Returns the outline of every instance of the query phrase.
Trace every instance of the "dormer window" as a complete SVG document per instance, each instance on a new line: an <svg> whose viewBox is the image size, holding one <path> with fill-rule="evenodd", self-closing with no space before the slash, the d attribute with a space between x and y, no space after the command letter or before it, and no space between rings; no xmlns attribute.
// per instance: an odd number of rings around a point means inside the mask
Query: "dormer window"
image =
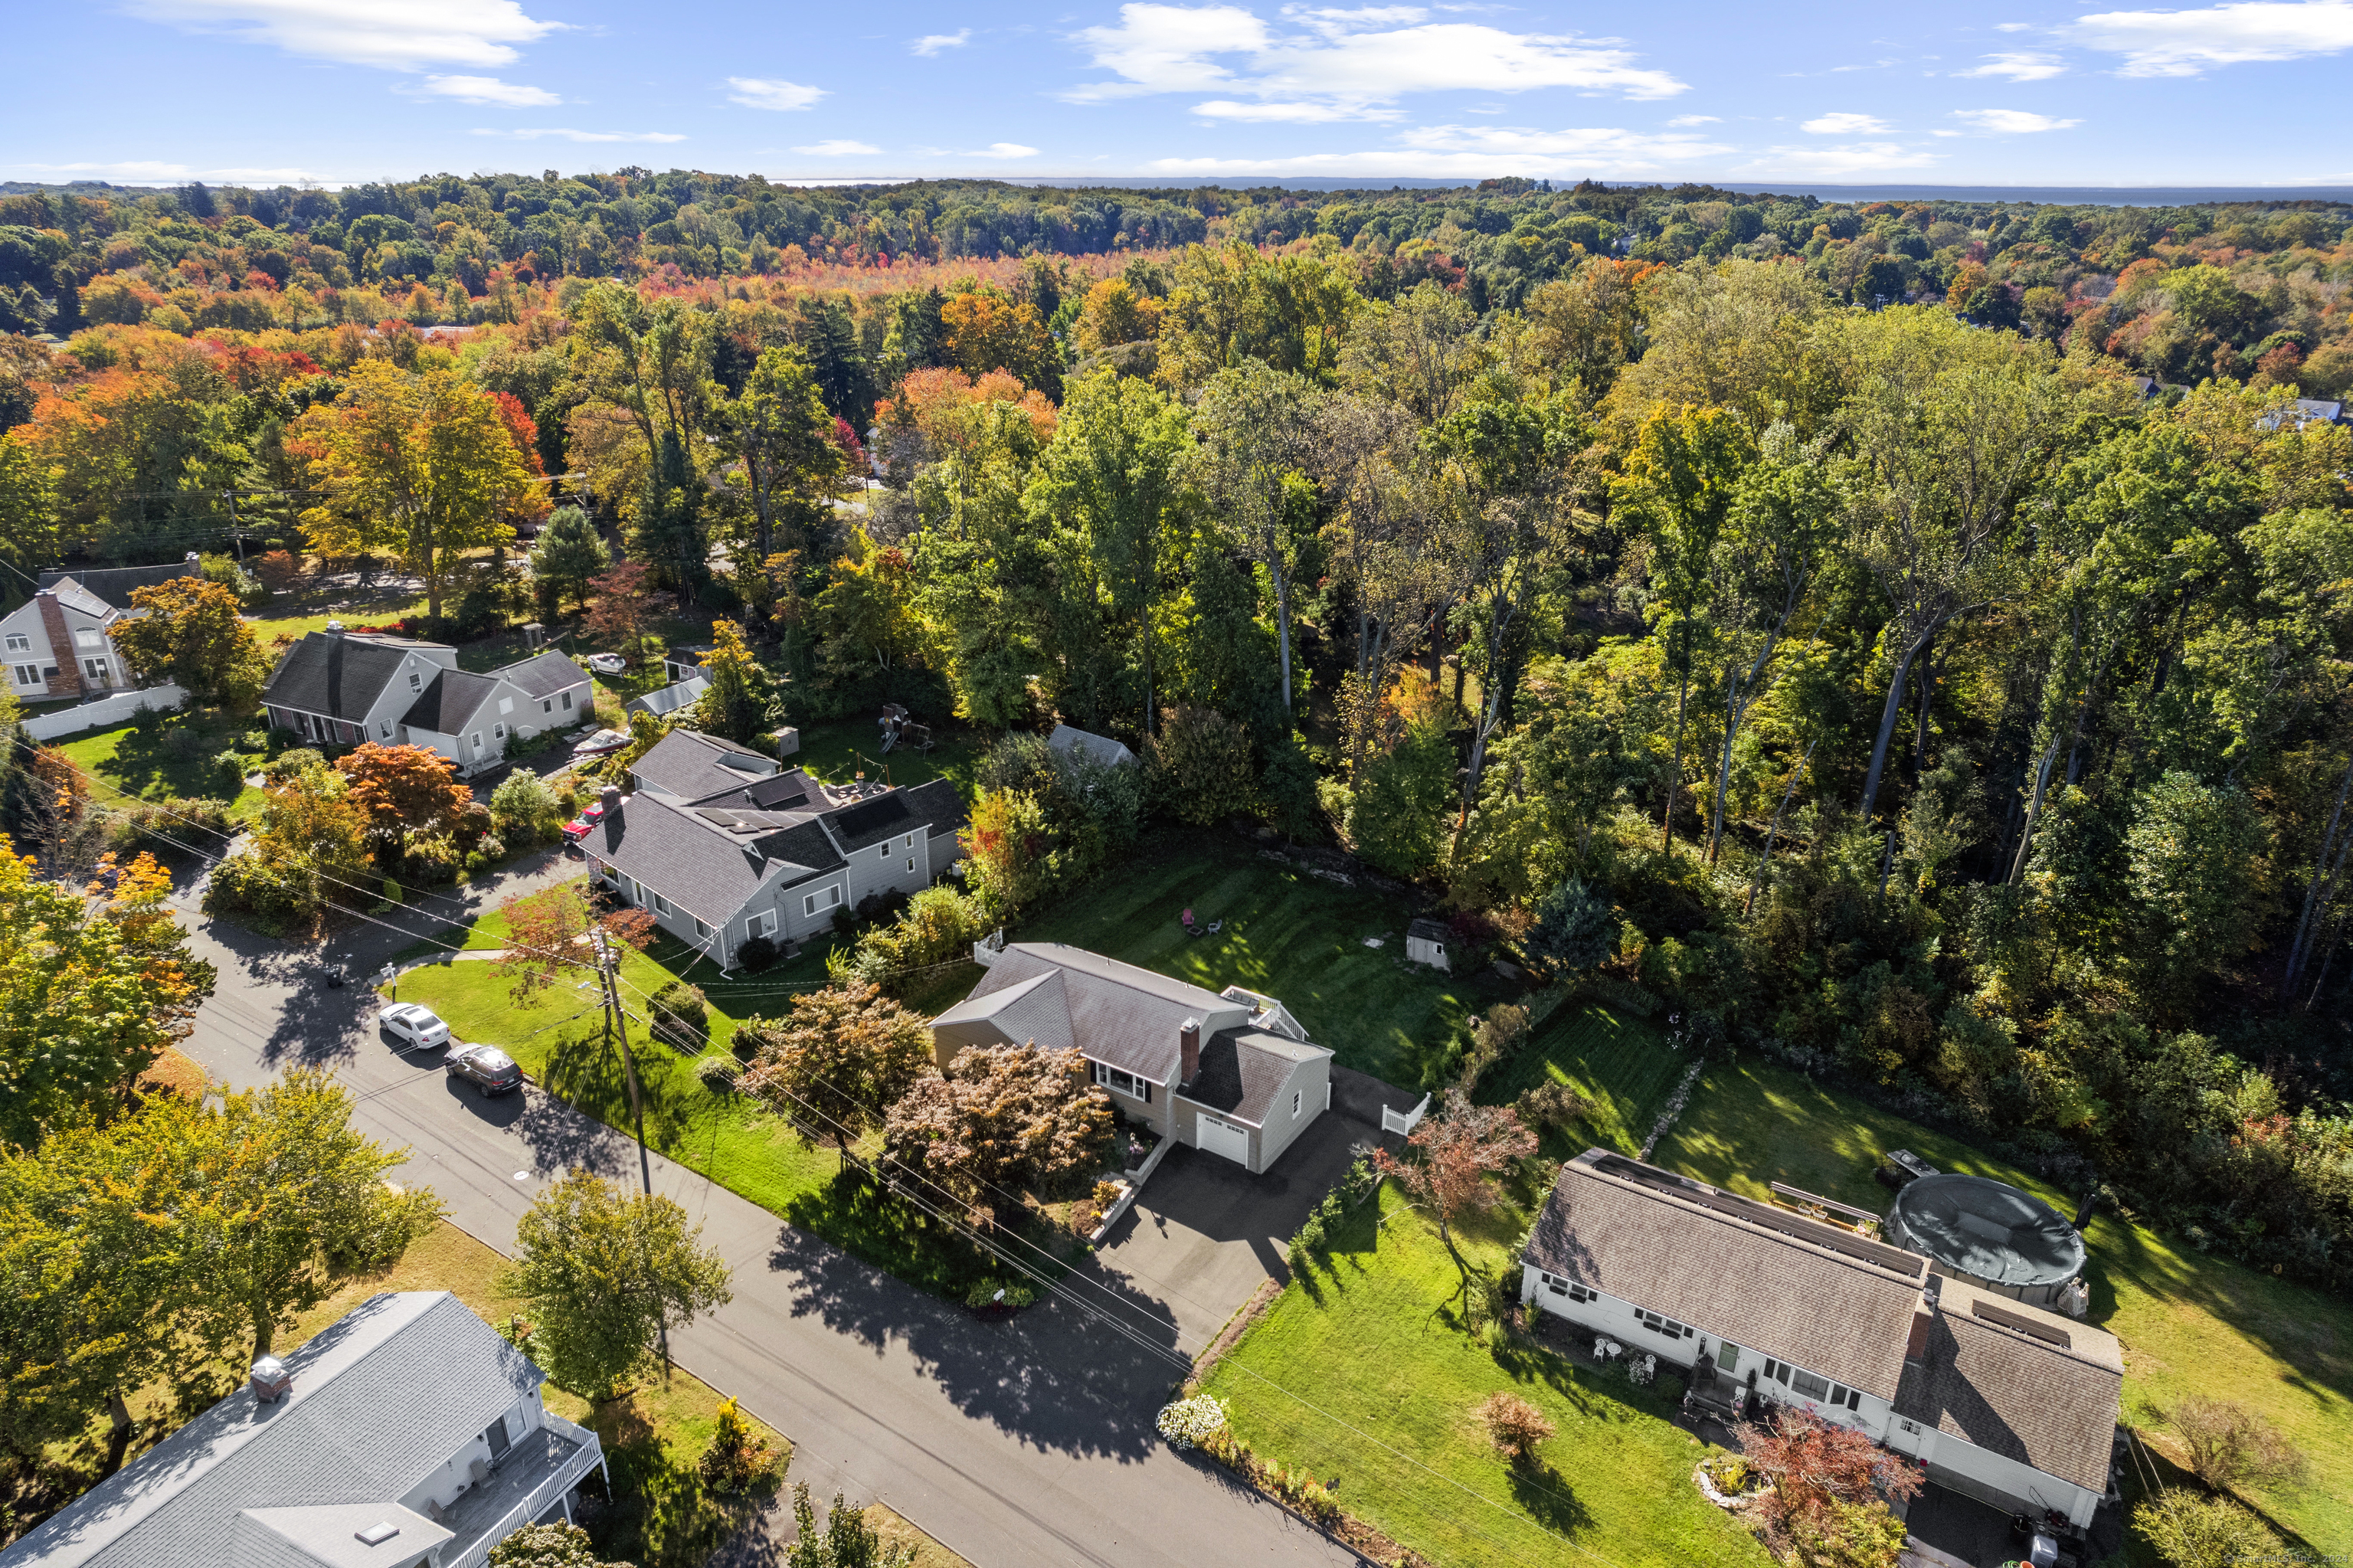
<svg viewBox="0 0 2353 1568"><path fill-rule="evenodd" d="M76 633L76 641L78 646L84 649L99 649L104 646L103 639L100 632L97 629L85 627L78 630Z"/></svg>

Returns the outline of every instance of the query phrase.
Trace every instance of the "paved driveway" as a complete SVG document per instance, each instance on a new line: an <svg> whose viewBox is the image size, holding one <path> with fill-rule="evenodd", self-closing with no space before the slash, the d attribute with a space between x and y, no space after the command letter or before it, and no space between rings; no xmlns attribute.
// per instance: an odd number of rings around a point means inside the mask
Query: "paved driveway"
<svg viewBox="0 0 2353 1568"><path fill-rule="evenodd" d="M1074 1275L1066 1288L1086 1307L1055 1297L1008 1322L987 1324L852 1259L693 1172L655 1156L653 1184L685 1206L733 1269L733 1303L672 1337L678 1361L794 1440L793 1475L818 1494L882 1501L982 1567L1199 1568L1205 1563L1339 1568L1356 1559L1205 1462L1174 1452L1153 1433L1153 1414L1186 1371L1173 1291L1187 1284L1139 1268L1124 1277ZM307 955L234 928L205 925L183 895L195 953L219 965L219 991L200 1011L185 1048L215 1075L242 1088L295 1065L332 1065L355 1094L354 1126L410 1153L399 1178L431 1184L460 1227L502 1251L512 1250L517 1220L547 1182L576 1164L635 1183L634 1145L535 1088L488 1101L378 1041L365 988L327 991L310 980ZM334 955L365 974L410 938L373 927L334 944ZM486 900L576 872L554 858L481 893ZM387 916L422 935L438 924L411 911Z"/></svg>
<svg viewBox="0 0 2353 1568"><path fill-rule="evenodd" d="M1267 1172L1256 1176L1219 1155L1183 1146L1170 1150L1097 1255L1106 1276L1163 1304L1187 1353L1197 1354L1266 1278L1288 1278L1286 1254L1290 1238L1351 1165L1356 1146L1378 1141L1378 1128L1328 1111L1309 1126Z"/></svg>

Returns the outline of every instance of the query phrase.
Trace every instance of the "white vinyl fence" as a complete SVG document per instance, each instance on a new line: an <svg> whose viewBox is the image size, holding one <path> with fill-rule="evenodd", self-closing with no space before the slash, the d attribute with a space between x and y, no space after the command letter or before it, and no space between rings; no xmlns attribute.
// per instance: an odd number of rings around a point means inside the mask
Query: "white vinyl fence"
<svg viewBox="0 0 2353 1568"><path fill-rule="evenodd" d="M142 709L171 710L180 707L186 696L185 690L169 683L156 687L122 692L95 701L41 713L20 720L21 732L32 739L45 741L105 727L125 721Z"/></svg>

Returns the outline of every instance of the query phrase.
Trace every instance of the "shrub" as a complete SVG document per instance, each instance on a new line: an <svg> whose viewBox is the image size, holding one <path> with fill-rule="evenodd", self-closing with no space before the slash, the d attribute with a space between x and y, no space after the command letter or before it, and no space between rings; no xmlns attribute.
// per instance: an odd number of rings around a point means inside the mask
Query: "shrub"
<svg viewBox="0 0 2353 1568"><path fill-rule="evenodd" d="M731 1093L735 1087L743 1067L732 1054L713 1054L698 1057L694 1064L695 1075L704 1087L716 1094Z"/></svg>
<svg viewBox="0 0 2353 1568"><path fill-rule="evenodd" d="M1160 1435L1174 1446L1181 1450L1198 1446L1228 1428L1228 1415L1220 1401L1205 1394L1167 1404L1159 1412L1155 1424Z"/></svg>
<svg viewBox="0 0 2353 1568"><path fill-rule="evenodd" d="M232 835L227 803L218 800L174 798L159 802L142 802L107 819L107 846L121 856L143 851L162 853L183 847L210 853Z"/></svg>
<svg viewBox="0 0 2353 1568"><path fill-rule="evenodd" d="M778 949L774 939L765 936L750 938L736 948L736 963L739 968L754 972L765 970L776 961Z"/></svg>
<svg viewBox="0 0 2353 1568"><path fill-rule="evenodd" d="M1249 735L1240 726L1214 709L1181 705L1164 710L1161 731L1148 742L1154 794L1173 815L1188 823L1204 826L1251 807L1254 793Z"/></svg>
<svg viewBox="0 0 2353 1568"><path fill-rule="evenodd" d="M209 765L216 786L227 794L234 794L242 788L246 773L245 758L237 749L227 748L216 753Z"/></svg>
<svg viewBox="0 0 2353 1568"><path fill-rule="evenodd" d="M2202 1498L2179 1489L2170 1489L2135 1508L2133 1527L2171 1568L2224 1568L2230 1564L2287 1561L2280 1540L2261 1520L2235 1502L2219 1498Z"/></svg>
<svg viewBox="0 0 2353 1568"><path fill-rule="evenodd" d="M1496 1448L1516 1463L1529 1461L1537 1444L1555 1436L1555 1427L1535 1407L1518 1395L1497 1390L1478 1407L1477 1415Z"/></svg>
<svg viewBox="0 0 2353 1568"><path fill-rule="evenodd" d="M216 867L207 882L202 906L206 915L240 915L270 927L286 927L308 920L314 912L311 878L304 870L281 864L249 849L229 857Z"/></svg>
<svg viewBox="0 0 2353 1568"><path fill-rule="evenodd" d="M2188 1453L2190 1469L2211 1489L2224 1489L2243 1478L2268 1485L2298 1480L2306 1468L2304 1457L2276 1428L2238 1404L2194 1396L2184 1400L2168 1413L2157 1413L2176 1431Z"/></svg>
<svg viewBox="0 0 2353 1568"><path fill-rule="evenodd" d="M711 1445L698 1461L697 1473L707 1489L721 1496L743 1496L772 1486L781 1474L780 1461L766 1438L756 1434L733 1397L723 1400L717 1411L716 1430Z"/></svg>
<svg viewBox="0 0 2353 1568"><path fill-rule="evenodd" d="M1524 1125L1545 1130L1565 1127L1573 1122L1592 1118L1598 1110L1594 1101L1565 1082L1551 1080L1523 1092L1514 1102L1514 1109Z"/></svg>
<svg viewBox="0 0 2353 1568"><path fill-rule="evenodd" d="M973 942L987 930L987 916L978 900L944 885L917 893L909 902L904 915L893 925L866 933L845 962L846 978L881 985L895 993L915 977L911 972L954 961L967 954Z"/></svg>
<svg viewBox="0 0 2353 1568"><path fill-rule="evenodd" d="M325 766L323 755L314 747L300 747L284 751L265 763L261 770L267 783L272 787L282 786L313 768Z"/></svg>
<svg viewBox="0 0 2353 1568"><path fill-rule="evenodd" d="M518 844L528 844L554 835L563 818L563 809L555 794L545 780L526 769L516 769L501 781L493 792L489 808L494 826Z"/></svg>
<svg viewBox="0 0 2353 1568"><path fill-rule="evenodd" d="M706 995L697 987L674 980L658 989L649 1001L649 1015L663 1042L679 1051L700 1050L708 1041L710 1032Z"/></svg>
<svg viewBox="0 0 2353 1568"><path fill-rule="evenodd" d="M269 748L272 731L265 726L248 731L239 737L239 747L248 753L263 753Z"/></svg>
<svg viewBox="0 0 2353 1568"><path fill-rule="evenodd" d="M431 885L452 881L466 857L453 839L446 834L409 834L400 851L400 879L415 885Z"/></svg>
<svg viewBox="0 0 2353 1568"><path fill-rule="evenodd" d="M967 1291L965 1301L967 1307L976 1308L997 1306L1010 1308L1026 1307L1036 1300L1036 1291L1032 1287L1019 1282L1001 1283L992 1278L980 1281Z"/></svg>
<svg viewBox="0 0 2353 1568"><path fill-rule="evenodd" d="M491 1568L631 1568L625 1563L608 1563L596 1556L588 1532L575 1525L559 1522L526 1526L510 1534L491 1549L488 1561Z"/></svg>

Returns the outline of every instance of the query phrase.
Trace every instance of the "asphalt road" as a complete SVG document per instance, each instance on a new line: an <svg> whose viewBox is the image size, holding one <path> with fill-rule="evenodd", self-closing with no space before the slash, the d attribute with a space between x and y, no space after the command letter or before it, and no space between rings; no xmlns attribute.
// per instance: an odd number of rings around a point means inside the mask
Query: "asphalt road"
<svg viewBox="0 0 2353 1568"><path fill-rule="evenodd" d="M1051 1565L1347 1564L1358 1560L1208 1463L1173 1451L1152 1431L1153 1414L1183 1373L1176 1316L1165 1303L1183 1282L1097 1274L1084 1287L1094 1314L1053 1298L1006 1322L986 1323L865 1266L691 1171L655 1156L653 1183L695 1214L733 1270L733 1303L671 1337L676 1360L794 1440L792 1474L819 1496L882 1501L982 1568ZM511 1250L518 1219L547 1181L579 1164L635 1181L635 1146L534 1087L493 1102L446 1079L436 1059L410 1060L378 1040L367 989L325 990L313 977L317 955L205 921L185 898L196 953L219 966L219 982L184 1047L220 1080L248 1087L296 1065L332 1066L358 1097L354 1122L369 1135L410 1151L399 1180L430 1184L459 1226L501 1251ZM329 948L364 976L413 938L369 927ZM577 873L553 857L480 891L478 904ZM454 907L388 916L413 933L430 933ZM738 1561L765 1561L756 1542L744 1543Z"/></svg>

